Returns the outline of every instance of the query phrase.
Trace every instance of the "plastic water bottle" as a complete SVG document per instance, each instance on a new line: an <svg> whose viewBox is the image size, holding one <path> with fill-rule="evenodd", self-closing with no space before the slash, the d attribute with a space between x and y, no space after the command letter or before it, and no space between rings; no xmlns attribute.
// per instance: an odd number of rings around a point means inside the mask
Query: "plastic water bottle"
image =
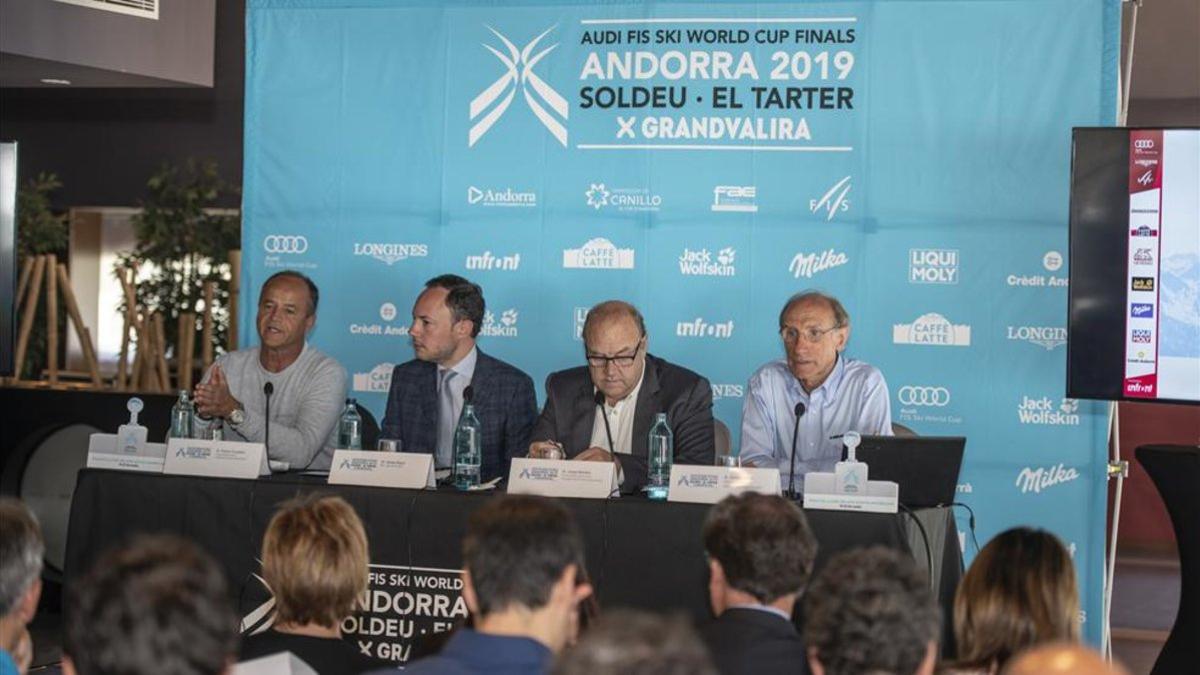
<svg viewBox="0 0 1200 675"><path fill-rule="evenodd" d="M362 446L361 432L362 428L362 420L357 410L356 399L348 397L345 409L340 418L338 426L338 442L337 447L340 449L361 450Z"/></svg>
<svg viewBox="0 0 1200 675"><path fill-rule="evenodd" d="M482 444L481 426L472 403L465 403L455 431L453 447L454 453L454 480L456 488L460 490L467 490L480 485L481 448Z"/></svg>
<svg viewBox="0 0 1200 675"><path fill-rule="evenodd" d="M171 418L169 438L182 438L189 439L192 435L192 421L194 414L194 408L186 390L180 390L178 399L171 409Z"/></svg>
<svg viewBox="0 0 1200 675"><path fill-rule="evenodd" d="M648 495L651 500L665 500L668 496L670 475L673 459L673 433L668 425L666 413L658 413L648 436Z"/></svg>

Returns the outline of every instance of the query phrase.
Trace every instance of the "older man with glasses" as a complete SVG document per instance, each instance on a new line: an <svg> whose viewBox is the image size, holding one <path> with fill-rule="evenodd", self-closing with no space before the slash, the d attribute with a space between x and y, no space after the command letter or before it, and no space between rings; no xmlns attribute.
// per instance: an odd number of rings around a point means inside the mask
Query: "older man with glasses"
<svg viewBox="0 0 1200 675"><path fill-rule="evenodd" d="M789 298L779 315L780 336L786 357L765 364L751 376L744 401L740 456L744 466L778 467L785 485L792 484L799 490L803 475L810 471L832 471L842 452L841 435L851 430L866 435L892 435L889 387L877 367L842 355L850 336L849 315L837 299L816 291L804 291ZM791 481L793 432L796 436L795 479ZM801 416L797 429L797 410Z"/></svg>
<svg viewBox="0 0 1200 675"><path fill-rule="evenodd" d="M587 366L551 373L546 380L546 402L531 436L530 457L559 456L580 461L618 461L622 492L633 493L646 484L648 435L657 413L665 413L674 437L674 462L712 465L714 458L714 439L711 386L704 377L648 353L648 340L642 315L631 304L615 300L599 303L588 312L583 329Z"/></svg>

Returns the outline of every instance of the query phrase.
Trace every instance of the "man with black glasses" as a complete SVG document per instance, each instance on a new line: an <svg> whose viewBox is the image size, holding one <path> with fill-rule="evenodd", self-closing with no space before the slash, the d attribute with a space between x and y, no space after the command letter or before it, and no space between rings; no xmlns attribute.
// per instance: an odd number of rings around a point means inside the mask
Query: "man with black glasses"
<svg viewBox="0 0 1200 675"><path fill-rule="evenodd" d="M588 311L583 330L587 365L549 374L546 383L546 403L531 435L530 456L541 457L559 450L570 460L619 462L622 492L631 493L640 489L647 481L647 438L657 413L665 413L674 437L674 462L689 464L712 464L715 457L711 386L706 378L648 353L648 338L641 313L629 303L613 300L600 303ZM608 421L607 429L604 417L596 414L601 406Z"/></svg>

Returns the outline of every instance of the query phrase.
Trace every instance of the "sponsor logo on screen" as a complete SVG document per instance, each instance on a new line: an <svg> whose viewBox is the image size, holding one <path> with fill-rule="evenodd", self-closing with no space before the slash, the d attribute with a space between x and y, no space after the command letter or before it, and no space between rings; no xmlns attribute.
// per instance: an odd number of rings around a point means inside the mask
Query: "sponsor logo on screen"
<svg viewBox="0 0 1200 675"><path fill-rule="evenodd" d="M1155 279L1152 277L1132 277L1131 289L1135 291L1155 291Z"/></svg>
<svg viewBox="0 0 1200 675"><path fill-rule="evenodd" d="M1081 476L1074 467L1067 467L1063 462L1059 464L1045 467L1026 467L1021 470L1016 478L1015 485L1023 494L1032 493L1040 493L1042 490L1076 480Z"/></svg>
<svg viewBox="0 0 1200 675"><path fill-rule="evenodd" d="M571 249L564 249L563 254L563 267L569 269L633 269L635 262L635 251L631 248L619 248L606 238L598 237L587 241L581 248Z"/></svg>
<svg viewBox="0 0 1200 675"><path fill-rule="evenodd" d="M833 220L836 215L850 211L851 203L848 197L852 184L849 174L837 182L818 198L808 200L810 212L814 214L823 214L827 222Z"/></svg>
<svg viewBox="0 0 1200 675"><path fill-rule="evenodd" d="M1140 151L1153 150L1156 146L1154 139L1138 139L1134 141L1134 146L1135 150Z"/></svg>
<svg viewBox="0 0 1200 675"><path fill-rule="evenodd" d="M424 244L378 243L353 243L353 256L368 256L389 265L412 258L422 258L428 256L428 246Z"/></svg>
<svg viewBox="0 0 1200 675"><path fill-rule="evenodd" d="M1130 315L1134 318L1154 318L1154 305L1149 303L1132 303Z"/></svg>
<svg viewBox="0 0 1200 675"><path fill-rule="evenodd" d="M1149 185L1154 182L1154 169L1148 169L1135 180L1140 185L1145 186Z"/></svg>
<svg viewBox="0 0 1200 675"><path fill-rule="evenodd" d="M590 308L586 307L575 307L573 310L573 338L578 341L582 341L583 337L583 331L587 315Z"/></svg>
<svg viewBox="0 0 1200 675"><path fill-rule="evenodd" d="M1152 331L1148 329L1132 329L1131 334L1131 339L1133 343L1150 343L1152 338Z"/></svg>
<svg viewBox="0 0 1200 675"><path fill-rule="evenodd" d="M1152 250L1149 248L1143 247L1135 250L1132 257L1133 263L1137 265L1142 265L1149 266L1154 264L1154 256Z"/></svg>
<svg viewBox="0 0 1200 675"><path fill-rule="evenodd" d="M645 188L622 188L618 187L608 188L605 183L591 183L588 190L583 194L586 198L586 205L598 211L611 208L623 212L657 212L661 210L662 202L662 197Z"/></svg>
<svg viewBox="0 0 1200 675"><path fill-rule="evenodd" d="M353 389L357 392L389 392L392 375L395 364L386 362L378 364L368 372L353 374Z"/></svg>
<svg viewBox="0 0 1200 675"><path fill-rule="evenodd" d="M728 398L741 398L744 394L744 386L740 384L719 384L711 383L712 394L714 402Z"/></svg>
<svg viewBox="0 0 1200 675"><path fill-rule="evenodd" d="M897 397L900 404L908 406L922 406L943 407L949 404L951 400L951 395L948 388L939 386L921 386L905 385L898 390Z"/></svg>
<svg viewBox="0 0 1200 675"><path fill-rule="evenodd" d="M893 329L893 343L898 344L904 344L938 346L969 346L971 341L971 326L955 324L939 313L927 313L918 318L910 324L894 324Z"/></svg>
<svg viewBox="0 0 1200 675"><path fill-rule="evenodd" d="M480 331L481 335L488 337L502 337L513 338L518 337L518 321L519 313L514 307L501 312L498 320L492 310L485 311Z"/></svg>
<svg viewBox="0 0 1200 675"><path fill-rule="evenodd" d="M799 252L794 256L789 265L789 272L796 278L811 278L815 275L827 270L847 264L849 259L846 254L831 248L819 253L813 252Z"/></svg>
<svg viewBox="0 0 1200 675"><path fill-rule="evenodd" d="M715 212L758 212L756 201L756 186L745 186L717 185L713 190L714 195L711 210Z"/></svg>
<svg viewBox="0 0 1200 675"><path fill-rule="evenodd" d="M473 124L468 131L468 146L473 147L504 115L514 100L523 101L536 118L562 146L567 147L568 133L565 123L569 115L569 106L566 100L537 74L534 69L559 43L554 43L539 49L539 44L556 26L552 26L520 48L504 35L489 26L488 30L499 40L500 45L483 45L503 66L500 75L469 102L469 118ZM521 96L516 96L519 88Z"/></svg>
<svg viewBox="0 0 1200 675"><path fill-rule="evenodd" d="M1056 405L1054 400L1048 397L1032 398L1024 395L1018 407L1018 416L1021 424L1028 425L1059 426L1076 426L1080 425L1079 405L1077 400L1069 398L1062 398Z"/></svg>
<svg viewBox="0 0 1200 675"><path fill-rule="evenodd" d="M1130 231L1131 236L1138 237L1158 237L1158 230L1145 225L1142 225Z"/></svg>
<svg viewBox="0 0 1200 675"><path fill-rule="evenodd" d="M537 193L532 191L520 191L507 187L503 189L478 188L474 186L469 186L467 192L467 204L488 207L537 207Z"/></svg>
<svg viewBox="0 0 1200 675"><path fill-rule="evenodd" d="M466 255L465 266L466 270L491 271L516 271L520 268L521 258L520 252L510 255L495 255L490 251L485 250L482 254L474 255Z"/></svg>
<svg viewBox="0 0 1200 675"><path fill-rule="evenodd" d="M1067 329L1063 327L1035 326L1007 326L1007 340L1025 341L1042 347L1049 351L1066 344L1067 340Z"/></svg>
<svg viewBox="0 0 1200 675"><path fill-rule="evenodd" d="M714 253L707 248L691 249L686 247L679 257L680 274L687 276L708 276L731 277L736 276L736 250L732 247L725 247Z"/></svg>
<svg viewBox="0 0 1200 675"><path fill-rule="evenodd" d="M1138 394L1153 395L1156 386L1152 383L1146 383L1135 381L1126 382L1125 388L1126 394ZM1147 363L1153 363L1152 361Z"/></svg>
<svg viewBox="0 0 1200 675"><path fill-rule="evenodd" d="M920 284L957 284L959 280L959 251L955 249L934 249L917 248L909 250L909 283Z"/></svg>
<svg viewBox="0 0 1200 675"><path fill-rule="evenodd" d="M734 320L722 322L711 323L699 317L691 321L683 322L677 322L675 334L679 337L725 339L731 338L734 330Z"/></svg>

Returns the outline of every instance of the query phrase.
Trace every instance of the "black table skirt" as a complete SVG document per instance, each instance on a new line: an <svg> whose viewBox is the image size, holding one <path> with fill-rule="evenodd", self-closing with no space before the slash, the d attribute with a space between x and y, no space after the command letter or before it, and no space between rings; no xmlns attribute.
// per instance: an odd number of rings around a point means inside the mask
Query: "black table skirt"
<svg viewBox="0 0 1200 675"><path fill-rule="evenodd" d="M79 475L71 510L65 572L67 585L87 569L105 549L135 533L174 533L196 541L215 557L225 571L240 612L252 622L268 596L257 575L261 537L277 504L298 494L318 491L342 495L357 511L366 527L374 573L372 589L384 593L368 601L379 611L366 611L359 629L372 634L358 636L374 654L400 659L416 634L442 629L463 610L455 588L427 591L429 585L452 585L461 566L461 543L468 515L490 497L486 494L325 485L323 478L283 475L253 481L83 470ZM655 503L639 497L608 500L562 499L576 517L585 535L587 563L601 609L620 606L686 613L699 622L708 618L707 573L700 533L708 505ZM914 552L920 567L925 568L924 543L911 544L906 515L807 511L808 518L819 542L818 569L837 551L878 544ZM961 559L952 515L946 509L918 512L924 522L942 521L941 538L930 542L941 603L947 615L960 574ZM426 598L412 600L420 595L449 596L449 601Z"/></svg>

